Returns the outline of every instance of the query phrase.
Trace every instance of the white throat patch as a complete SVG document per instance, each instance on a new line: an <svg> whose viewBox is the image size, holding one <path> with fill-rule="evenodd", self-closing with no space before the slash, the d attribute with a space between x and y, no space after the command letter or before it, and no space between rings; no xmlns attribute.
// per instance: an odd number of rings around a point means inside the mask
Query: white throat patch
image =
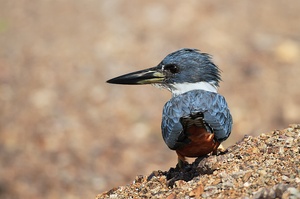
<svg viewBox="0 0 300 199"><path fill-rule="evenodd" d="M172 84L171 88L168 89L171 91L173 96L176 96L192 90L204 90L206 91L213 92L217 93L217 89L219 89L213 83L203 82L199 82L195 83L188 83Z"/></svg>

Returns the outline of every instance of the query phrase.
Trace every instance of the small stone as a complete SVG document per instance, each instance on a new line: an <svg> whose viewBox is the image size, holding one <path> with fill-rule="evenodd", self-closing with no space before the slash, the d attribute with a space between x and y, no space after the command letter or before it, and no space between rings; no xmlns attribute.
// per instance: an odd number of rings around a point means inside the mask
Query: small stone
<svg viewBox="0 0 300 199"><path fill-rule="evenodd" d="M176 199L176 195L173 193L172 193L165 199Z"/></svg>
<svg viewBox="0 0 300 199"><path fill-rule="evenodd" d="M285 134L286 136L291 137L293 136L294 132L293 133L291 129L289 132L288 130Z"/></svg>
<svg viewBox="0 0 300 199"><path fill-rule="evenodd" d="M293 143L294 138L292 137L288 137L286 140L285 146L288 148L291 148Z"/></svg>
<svg viewBox="0 0 300 199"><path fill-rule="evenodd" d="M221 189L228 189L233 187L234 186L232 182L228 181L227 182L223 182L221 187L223 188Z"/></svg>
<svg viewBox="0 0 300 199"><path fill-rule="evenodd" d="M266 139L268 136L264 133L262 133L259 137L262 139Z"/></svg>
<svg viewBox="0 0 300 199"><path fill-rule="evenodd" d="M159 179L160 182L162 183L166 183L167 181L166 176L161 176Z"/></svg>
<svg viewBox="0 0 300 199"><path fill-rule="evenodd" d="M112 199L117 199L118 197L118 195L116 194L112 194L108 197Z"/></svg>
<svg viewBox="0 0 300 199"><path fill-rule="evenodd" d="M199 198L202 193L203 193L204 189L203 185L201 184L199 185L189 193L190 198L191 197L194 197Z"/></svg>
<svg viewBox="0 0 300 199"><path fill-rule="evenodd" d="M266 189L267 188L261 188L253 195L252 199L256 199L267 198L268 192Z"/></svg>
<svg viewBox="0 0 300 199"><path fill-rule="evenodd" d="M260 176L264 176L268 174L267 173L265 170L258 170L257 172Z"/></svg>
<svg viewBox="0 0 300 199"><path fill-rule="evenodd" d="M210 184L212 185L216 185L220 183L221 181L221 179L219 178L215 180Z"/></svg>
<svg viewBox="0 0 300 199"><path fill-rule="evenodd" d="M275 137L271 137L269 138L264 142L269 145L273 145L275 141Z"/></svg>
<svg viewBox="0 0 300 199"><path fill-rule="evenodd" d="M236 179L242 176L247 172L244 171L238 171L231 174L232 179L233 178Z"/></svg>
<svg viewBox="0 0 300 199"><path fill-rule="evenodd" d="M251 176L252 175L252 171L248 171L243 177L243 182L249 181L248 180Z"/></svg>
<svg viewBox="0 0 300 199"><path fill-rule="evenodd" d="M134 179L133 184L138 183L142 183L144 180L144 176L140 175L138 175L137 177L136 175L135 181Z"/></svg>
<svg viewBox="0 0 300 199"><path fill-rule="evenodd" d="M282 180L286 181L290 181L289 177L288 177L284 175L282 176Z"/></svg>
<svg viewBox="0 0 300 199"><path fill-rule="evenodd" d="M184 188L187 183L183 180L179 180L175 182L176 187Z"/></svg>
<svg viewBox="0 0 300 199"><path fill-rule="evenodd" d="M201 196L204 198L214 195L214 194L218 193L218 191L217 187L213 186L206 186L204 189L205 191Z"/></svg>
<svg viewBox="0 0 300 199"><path fill-rule="evenodd" d="M154 194L161 190L161 187L159 186L157 186L155 187L151 189L150 188L151 193L155 193Z"/></svg>
<svg viewBox="0 0 300 199"><path fill-rule="evenodd" d="M245 187L250 187L251 185L251 183L247 182L246 182L242 185Z"/></svg>
<svg viewBox="0 0 300 199"><path fill-rule="evenodd" d="M252 150L253 153L256 154L260 153L260 150L256 147L255 146Z"/></svg>
<svg viewBox="0 0 300 199"><path fill-rule="evenodd" d="M258 148L260 151L261 152L265 152L266 148L267 150L267 145L264 143L259 143Z"/></svg>
<svg viewBox="0 0 300 199"><path fill-rule="evenodd" d="M279 147L279 154L284 154L285 151L283 146Z"/></svg>
<svg viewBox="0 0 300 199"><path fill-rule="evenodd" d="M292 128L296 129L300 129L300 124L294 124L293 123Z"/></svg>

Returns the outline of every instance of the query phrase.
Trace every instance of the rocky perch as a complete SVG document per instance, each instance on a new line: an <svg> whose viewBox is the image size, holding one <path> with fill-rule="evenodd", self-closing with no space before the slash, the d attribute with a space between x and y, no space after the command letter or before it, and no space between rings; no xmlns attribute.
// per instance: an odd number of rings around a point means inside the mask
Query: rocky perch
<svg viewBox="0 0 300 199"><path fill-rule="evenodd" d="M292 125L288 128L283 130L278 130L255 137L249 136L245 136L242 141L228 148L226 153L215 156L211 155L203 158L199 158L193 163L186 166L184 170L176 168L172 168L168 171L155 171L148 176L137 176L135 180L131 184L112 189L97 196L96 199L105 198L165 198L169 199L182 198L284 198L300 198L300 124L296 125Z"/></svg>

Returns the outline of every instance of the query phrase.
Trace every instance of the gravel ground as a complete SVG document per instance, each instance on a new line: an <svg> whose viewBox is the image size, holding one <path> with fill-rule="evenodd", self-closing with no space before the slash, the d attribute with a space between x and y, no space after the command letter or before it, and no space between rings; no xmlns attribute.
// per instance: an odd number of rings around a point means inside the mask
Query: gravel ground
<svg viewBox="0 0 300 199"><path fill-rule="evenodd" d="M196 159L195 162L189 165L182 171L177 168L172 168L168 171L155 171L148 176L137 176L131 184L112 189L97 196L96 199L105 198L165 198L169 199L180 198L275 198L300 198L300 124L296 125L290 125L289 128L282 130L277 130L264 134L259 135L258 137L244 136L243 140L232 146L223 154Z"/></svg>

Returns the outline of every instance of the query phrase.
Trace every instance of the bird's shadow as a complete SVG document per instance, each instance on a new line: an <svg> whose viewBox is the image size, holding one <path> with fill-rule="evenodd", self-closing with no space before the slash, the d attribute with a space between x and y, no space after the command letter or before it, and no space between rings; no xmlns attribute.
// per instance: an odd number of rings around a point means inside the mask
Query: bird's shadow
<svg viewBox="0 0 300 199"><path fill-rule="evenodd" d="M213 173L216 168L210 164L212 158L213 159L218 157L214 155L207 155L202 157L198 157L194 162L190 164L186 163L183 168L179 168L178 163L175 168L171 167L168 171L155 171L151 173L148 177L148 181L149 180L155 176L162 176L162 175L166 176L167 181L167 185L170 187L174 186L176 181L181 180L183 180L187 182L198 176L207 174L209 175ZM220 155L227 153L227 151L226 151L219 154Z"/></svg>

